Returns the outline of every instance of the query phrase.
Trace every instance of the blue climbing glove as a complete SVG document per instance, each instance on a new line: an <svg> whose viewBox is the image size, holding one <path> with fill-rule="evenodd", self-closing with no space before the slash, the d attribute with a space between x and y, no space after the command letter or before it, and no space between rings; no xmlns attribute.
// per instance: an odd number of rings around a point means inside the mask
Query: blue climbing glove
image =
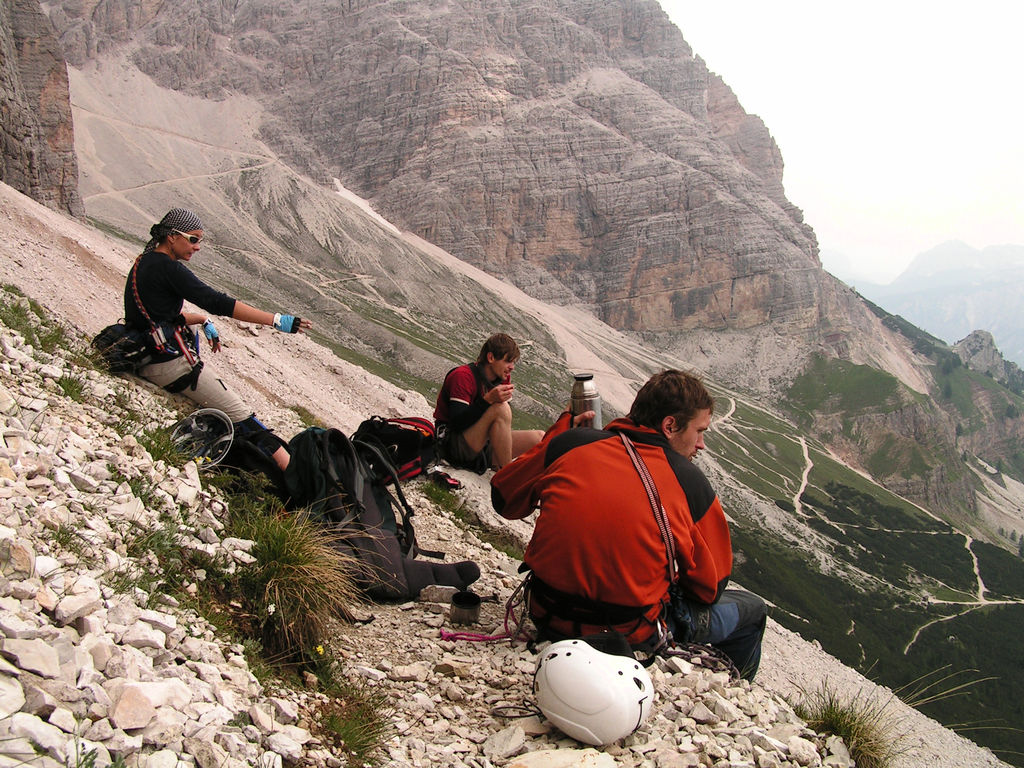
<svg viewBox="0 0 1024 768"><path fill-rule="evenodd" d="M219 335L213 323L210 319L206 319L203 324L203 331L211 346L214 352L220 351L220 342Z"/></svg>
<svg viewBox="0 0 1024 768"><path fill-rule="evenodd" d="M278 330L287 333L296 333L300 330L301 318L291 315L275 314L274 319L273 327Z"/></svg>

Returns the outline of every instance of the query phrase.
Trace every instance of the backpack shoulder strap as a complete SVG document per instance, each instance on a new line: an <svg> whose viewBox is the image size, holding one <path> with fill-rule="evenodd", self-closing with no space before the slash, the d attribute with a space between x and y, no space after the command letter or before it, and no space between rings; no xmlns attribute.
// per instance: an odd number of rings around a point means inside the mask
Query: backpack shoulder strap
<svg viewBox="0 0 1024 768"><path fill-rule="evenodd" d="M386 475L393 479L394 497L398 502L398 513L396 517L396 522L401 525L410 554L414 556L418 554L437 559L443 559L444 553L439 551L419 549L412 520L414 512L401 489L401 483L398 477L398 472L388 457L386 452L380 449L378 441L366 441L358 440L359 449L366 450L384 469ZM391 493L386 488L384 492Z"/></svg>
<svg viewBox="0 0 1024 768"><path fill-rule="evenodd" d="M403 528L406 524L406 518L410 518L415 514L401 490L398 472L384 450L380 446L379 441L375 439L369 440L357 439L358 448L371 454L372 460L379 463L382 468L385 482L393 482L397 497L400 502Z"/></svg>
<svg viewBox="0 0 1024 768"><path fill-rule="evenodd" d="M338 489L351 490L352 501L361 505L365 483L365 478L362 472L356 471L360 460L353 441L338 429L330 428L323 431L320 435L320 459L330 481ZM332 448L343 456L347 466L352 468L351 478L342 478L339 474L335 462L331 460ZM346 484L346 479L351 480L351 488Z"/></svg>

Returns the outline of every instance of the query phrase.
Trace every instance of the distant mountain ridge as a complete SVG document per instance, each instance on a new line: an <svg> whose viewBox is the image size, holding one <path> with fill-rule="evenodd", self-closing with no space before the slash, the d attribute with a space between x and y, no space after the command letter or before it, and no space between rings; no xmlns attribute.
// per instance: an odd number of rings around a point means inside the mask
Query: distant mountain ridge
<svg viewBox="0 0 1024 768"><path fill-rule="evenodd" d="M918 255L903 273L887 286L855 280L855 287L865 297L951 344L961 341L973 331L982 330L990 332L1003 356L1018 365L1024 365L1024 246L1014 245L992 246L979 250L959 241L951 241Z"/></svg>

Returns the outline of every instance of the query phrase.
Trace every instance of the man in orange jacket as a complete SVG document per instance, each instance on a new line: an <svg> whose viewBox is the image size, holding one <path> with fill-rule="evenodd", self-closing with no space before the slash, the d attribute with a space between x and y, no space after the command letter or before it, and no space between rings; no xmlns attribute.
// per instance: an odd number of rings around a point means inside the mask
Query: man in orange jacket
<svg viewBox="0 0 1024 768"><path fill-rule="evenodd" d="M756 674L767 613L763 600L750 592L726 589L732 569L731 539L723 509L706 476L691 462L704 446L704 433L710 425L714 400L700 380L685 372L670 370L654 375L639 391L627 417L615 420L604 429L573 428L587 420L564 413L539 444L495 474L492 480L492 501L497 512L508 519L520 519L541 508L523 563L532 571L528 589L531 616L544 639L561 639L612 630L622 633L635 649L656 649L669 640L713 644L729 656L747 680ZM655 512L659 501L665 513L661 525ZM630 458L630 445L639 459ZM645 486L644 473L653 481Z"/></svg>

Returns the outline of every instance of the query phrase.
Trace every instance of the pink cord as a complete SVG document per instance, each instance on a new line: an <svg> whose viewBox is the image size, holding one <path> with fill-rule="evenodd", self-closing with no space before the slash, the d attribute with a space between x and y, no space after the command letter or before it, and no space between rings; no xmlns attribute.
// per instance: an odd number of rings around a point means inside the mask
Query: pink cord
<svg viewBox="0 0 1024 768"><path fill-rule="evenodd" d="M508 639L512 636L507 632L496 635L486 635L478 633L466 632L451 632L442 628L440 628L440 635L442 640L464 640L474 642L483 642Z"/></svg>

